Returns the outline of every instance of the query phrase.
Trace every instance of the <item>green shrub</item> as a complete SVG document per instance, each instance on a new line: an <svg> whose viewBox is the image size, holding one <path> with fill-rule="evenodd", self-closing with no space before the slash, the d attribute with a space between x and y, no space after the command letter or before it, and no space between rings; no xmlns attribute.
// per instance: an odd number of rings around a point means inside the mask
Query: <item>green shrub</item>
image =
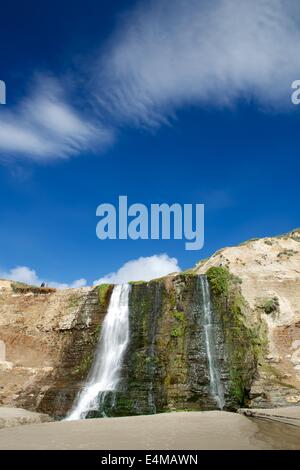
<svg viewBox="0 0 300 470"><path fill-rule="evenodd" d="M265 299L262 304L261 307L264 311L267 314L271 314L279 311L279 299L276 297L274 297L270 299Z"/></svg>
<svg viewBox="0 0 300 470"><path fill-rule="evenodd" d="M220 266L216 266L218 267L213 267L209 268L206 274L211 288L214 294L218 296L224 294L228 294L230 275L230 274L227 268Z"/></svg>

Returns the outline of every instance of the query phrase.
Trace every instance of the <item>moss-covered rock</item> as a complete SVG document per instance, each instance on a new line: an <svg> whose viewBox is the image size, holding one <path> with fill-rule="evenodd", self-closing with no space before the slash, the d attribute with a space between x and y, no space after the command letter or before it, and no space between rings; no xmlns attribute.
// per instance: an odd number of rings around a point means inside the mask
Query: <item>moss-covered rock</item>
<svg viewBox="0 0 300 470"><path fill-rule="evenodd" d="M278 314L280 310L280 306L278 297L274 296L276 297L268 298L264 298L260 300L257 304L257 307L262 310L262 311L268 315L272 314L274 315Z"/></svg>
<svg viewBox="0 0 300 470"><path fill-rule="evenodd" d="M112 292L114 286L110 284L99 284L101 285L97 286L98 292L98 296L100 307L108 308L108 301Z"/></svg>
<svg viewBox="0 0 300 470"><path fill-rule="evenodd" d="M264 356L267 345L267 327L263 321L251 323L250 309L241 293L240 283L240 279L232 275L226 267L213 267L208 270L207 275L211 288L211 295L215 314L218 316L223 331L224 339L224 351L225 355L224 359L228 372L228 376L225 390L227 407L232 408L236 408L240 406L246 406L248 402L251 385L256 376L258 361Z"/></svg>
<svg viewBox="0 0 300 470"><path fill-rule="evenodd" d="M122 374L123 378L113 406L108 410L109 416L118 415L143 414L181 409L190 410L198 410L213 409L217 406L210 392L209 373L204 328L204 315L203 294L199 275L189 272L172 277L144 283L133 284L130 297L130 343L126 356ZM228 363L224 358L224 336L222 317L217 315L216 324L218 360L222 371L222 378L229 383L229 372ZM229 275L220 271L215 274L218 295L227 295L229 287ZM228 407L233 407L232 403L239 400L232 400L228 393ZM218 274L222 277L221 290L216 278ZM232 394L236 391L232 387Z"/></svg>
<svg viewBox="0 0 300 470"><path fill-rule="evenodd" d="M200 276L188 271L179 275L146 282L132 283L129 301L130 321L130 342L125 357L118 391L106 395L100 411L91 413L87 417L100 417L104 413L108 416L122 416L153 413L174 410L205 410L217 408L217 403L211 393L209 367L205 330L205 296ZM248 307L242 296L239 279L231 275L227 269L221 266L210 269L207 274L210 286L213 310L214 352L214 362L219 368L221 382L224 389L225 407L230 410L247 404L248 393L256 373L257 363L265 345L263 323L253 325L249 323ZM40 409L47 412L47 404L59 396L68 403L79 385L83 386L93 361L95 349L100 334L102 322L107 310L113 286L104 284L95 288L94 293L97 297L98 320L94 319L89 330L73 332L69 348L65 348L62 367L64 371L69 367L68 387L63 386L60 391L52 389L47 392L46 399L42 401Z"/></svg>

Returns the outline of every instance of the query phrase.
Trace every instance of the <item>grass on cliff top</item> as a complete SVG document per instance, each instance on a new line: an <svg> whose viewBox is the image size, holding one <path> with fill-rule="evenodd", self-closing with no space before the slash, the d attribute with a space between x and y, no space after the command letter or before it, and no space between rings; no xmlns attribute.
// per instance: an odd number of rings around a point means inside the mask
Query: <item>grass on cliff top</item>
<svg viewBox="0 0 300 470"><path fill-rule="evenodd" d="M158 282L164 279L166 277L162 277L158 278L152 279L149 281L140 280L134 281L130 281L127 283L133 286L138 285L146 285L150 283L153 283Z"/></svg>
<svg viewBox="0 0 300 470"><path fill-rule="evenodd" d="M104 305L106 303L107 295L109 291L112 286L111 284L101 284L97 286L98 292L98 297L100 305Z"/></svg>
<svg viewBox="0 0 300 470"><path fill-rule="evenodd" d="M23 294L21 293L45 294L52 293L56 291L56 289L55 288L45 287L40 287L32 285L30 285L20 282L16 281L11 283L11 287L14 293L18 293Z"/></svg>
<svg viewBox="0 0 300 470"><path fill-rule="evenodd" d="M136 285L147 284L147 281L141 280L137 281L129 281L128 283L131 285Z"/></svg>

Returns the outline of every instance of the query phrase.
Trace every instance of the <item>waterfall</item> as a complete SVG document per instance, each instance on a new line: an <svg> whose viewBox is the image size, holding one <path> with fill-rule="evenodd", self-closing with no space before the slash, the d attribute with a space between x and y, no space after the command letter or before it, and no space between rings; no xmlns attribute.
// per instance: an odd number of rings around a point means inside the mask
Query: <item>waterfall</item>
<svg viewBox="0 0 300 470"><path fill-rule="evenodd" d="M224 399L224 393L217 362L216 357L215 339L213 319L213 313L210 296L209 284L206 276L200 276L201 287L203 298L204 322L203 320L204 329L206 352L208 360L209 371L210 387L211 394L219 409L223 409L225 404Z"/></svg>
<svg viewBox="0 0 300 470"><path fill-rule="evenodd" d="M109 307L102 326L102 331L96 351L94 362L87 380L87 384L80 394L71 413L66 419L69 420L84 419L90 410L99 410L108 392L112 392L116 390L119 382L121 369L124 356L129 340L129 300L130 284L122 284L114 287L111 297Z"/></svg>

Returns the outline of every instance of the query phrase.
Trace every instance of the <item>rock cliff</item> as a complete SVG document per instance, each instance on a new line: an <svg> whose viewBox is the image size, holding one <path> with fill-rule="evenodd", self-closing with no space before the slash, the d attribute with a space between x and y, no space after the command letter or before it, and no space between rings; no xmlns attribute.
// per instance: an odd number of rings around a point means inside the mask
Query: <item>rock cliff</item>
<svg viewBox="0 0 300 470"><path fill-rule="evenodd" d="M300 403L300 230L282 236L249 241L237 247L224 248L189 271L148 282L133 282L130 297L130 341L122 369L122 379L117 394L106 398L104 405L104 412L110 416L152 413L175 410L216 409L209 387L209 367L204 330L204 295L200 280L205 275L209 281L213 314L213 331L217 364L224 393L225 409L236 409L241 406L258 407L286 406ZM8 281L0 281L0 404L46 413L56 418L64 417L72 405L77 392L83 387L90 368L113 286L108 285L92 288L69 289L63 291L34 287Z"/></svg>
<svg viewBox="0 0 300 470"><path fill-rule="evenodd" d="M2 359L0 356L0 405L19 407L50 414L55 417L64 417L78 391L83 385L90 366L107 305L106 292L93 288L87 288L60 290L33 287L8 281L0 281L0 339L2 346Z"/></svg>
<svg viewBox="0 0 300 470"><path fill-rule="evenodd" d="M192 273L183 273L147 283L133 284L130 305L131 341L127 352L123 369L123 378L119 391L112 401L107 403L106 413L116 415L143 414L176 410L205 410L216 409L217 405L210 393L209 369L204 328L204 299L199 276ZM249 323L243 313L234 311L238 288L233 279L231 287L232 291L224 303L216 298L214 321L213 325L217 367L220 371L222 385L224 389L225 409L236 409L246 402L248 393L256 373L258 358L263 345L261 327Z"/></svg>
<svg viewBox="0 0 300 470"><path fill-rule="evenodd" d="M238 246L225 248L217 252L210 258L199 263L193 271L199 274L205 273L212 267L222 266L226 268L240 280L241 293L246 303L245 309L248 320L254 323L266 325L267 344L264 355L260 359L255 380L252 384L250 392L250 406L264 407L285 406L289 404L300 404L300 228L289 233L276 237L250 240Z"/></svg>

